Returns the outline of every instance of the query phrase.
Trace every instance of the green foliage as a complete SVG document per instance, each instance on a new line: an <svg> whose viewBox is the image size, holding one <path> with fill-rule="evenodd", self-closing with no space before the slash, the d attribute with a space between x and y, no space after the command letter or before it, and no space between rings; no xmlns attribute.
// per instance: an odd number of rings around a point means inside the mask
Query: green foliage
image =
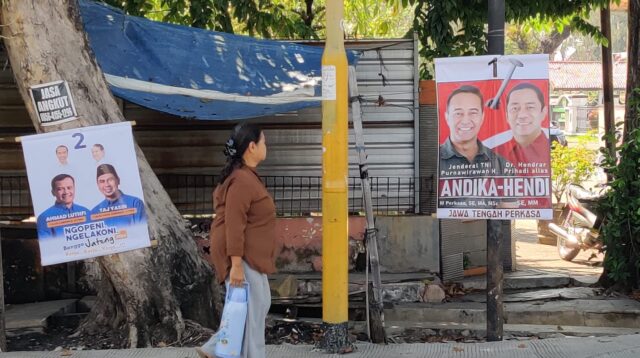
<svg viewBox="0 0 640 358"><path fill-rule="evenodd" d="M464 253L463 256L463 268L464 270L468 269L471 263L469 255L466 253Z"/></svg>
<svg viewBox="0 0 640 358"><path fill-rule="evenodd" d="M374 0L359 0L357 1L345 1L345 35L349 38L397 38L405 36L411 28L413 9L403 5L401 0L388 0L384 1Z"/></svg>
<svg viewBox="0 0 640 358"><path fill-rule="evenodd" d="M577 51L571 56L571 60L580 61L601 61L602 53L599 42L590 36L580 33L573 33L563 44L563 48L573 48ZM623 52L627 50L627 28L628 16L627 12L613 11L610 16L611 20L612 43L611 48L614 53L619 52ZM589 16L587 21L593 25L599 26L600 22L600 11L593 11Z"/></svg>
<svg viewBox="0 0 640 358"><path fill-rule="evenodd" d="M599 204L599 209L604 215L604 223L600 232L606 254L604 264L608 278L613 284L625 289L637 288L640 284L640 128L634 128L625 134L625 142L616 147L616 155L610 156L605 150L605 170L612 176L612 180L608 183L608 190L603 202ZM640 105L640 101L635 97L630 105L636 108ZM635 89L636 96L640 95L640 89ZM638 116L639 111L634 114Z"/></svg>
<svg viewBox="0 0 640 358"><path fill-rule="evenodd" d="M240 33L267 38L294 38L301 39L318 38L317 33L318 28L314 23L314 19L322 15L324 11L324 6L312 0L301 1L287 0L276 0L272 1L262 0L102 0L124 10L129 14L136 16L142 16L155 20L231 33Z"/></svg>
<svg viewBox="0 0 640 358"><path fill-rule="evenodd" d="M539 32L535 32L531 27L526 24L508 24L505 29L505 54L525 54L537 52L536 50L540 44Z"/></svg>
<svg viewBox="0 0 640 358"><path fill-rule="evenodd" d="M236 33L265 38L300 39L317 39L324 36L325 16L325 0L153 0L102 0L112 5L121 8L131 15L142 16L155 20L231 33ZM403 0L356 0L345 2L345 35L350 38L369 38L402 37L410 30L412 22L412 8L403 5Z"/></svg>
<svg viewBox="0 0 640 358"><path fill-rule="evenodd" d="M505 54L552 53L570 34L571 17L564 17L544 20L537 16L521 23L512 23L507 25L505 31ZM562 33L567 30L566 36Z"/></svg>
<svg viewBox="0 0 640 358"><path fill-rule="evenodd" d="M345 32L348 37L364 38L371 37L398 37L408 32L411 22L421 44L421 78L431 78L433 59L439 57L478 55L486 53L486 27L488 15L488 0L354 0L345 2ZM137 16L145 16L151 19L233 33L239 33L267 38L314 39L324 37L325 0L102 0ZM575 0L569 1L547 0L508 0L506 4L506 22L523 24L523 34L533 31L550 33L554 31L561 33L568 25L573 30L590 36L600 43L606 42L597 27L586 21L592 10L608 4L609 0Z"/></svg>
<svg viewBox="0 0 640 358"><path fill-rule="evenodd" d="M557 202L560 202L565 191L568 185L572 183L580 184L589 179L595 171L596 167L595 163L596 151L588 148L596 141L596 137L592 133L588 133L577 137L577 143L572 143L568 146L562 146L555 142L553 143L551 152L552 186L552 190Z"/></svg>
<svg viewBox="0 0 640 358"><path fill-rule="evenodd" d="M599 101L599 95L600 95L599 91L587 91L587 105L590 106L597 106Z"/></svg>
<svg viewBox="0 0 640 358"><path fill-rule="evenodd" d="M408 4L415 5L415 14L413 28L418 34L422 46L421 55L424 62L421 68L421 77L426 78L432 78L432 74L428 67L434 58L441 57L477 55L486 54L486 26L488 18L488 0L406 0ZM610 2L606 0L577 0L569 1L547 0L511 0L506 2L506 22L522 23L528 21L533 21L532 26L541 30L544 26L553 26L559 30L568 25L574 30L591 35L603 42L602 35L597 28L584 20L592 9L598 8Z"/></svg>

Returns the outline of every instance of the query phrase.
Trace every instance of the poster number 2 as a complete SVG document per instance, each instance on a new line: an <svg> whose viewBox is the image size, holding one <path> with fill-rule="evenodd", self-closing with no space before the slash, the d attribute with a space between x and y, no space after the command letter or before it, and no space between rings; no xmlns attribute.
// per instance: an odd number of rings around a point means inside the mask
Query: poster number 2
<svg viewBox="0 0 640 358"><path fill-rule="evenodd" d="M78 142L76 144L74 148L77 149L82 149L87 147L85 146L87 145L83 144L84 139L84 135L81 133L75 133L71 136L74 138L78 138Z"/></svg>

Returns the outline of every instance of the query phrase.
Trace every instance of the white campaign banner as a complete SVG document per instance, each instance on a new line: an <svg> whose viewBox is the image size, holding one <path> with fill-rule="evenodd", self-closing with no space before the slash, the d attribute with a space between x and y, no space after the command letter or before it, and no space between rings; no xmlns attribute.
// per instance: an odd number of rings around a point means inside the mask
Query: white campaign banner
<svg viewBox="0 0 640 358"><path fill-rule="evenodd" d="M22 137L21 139L37 226L42 265L49 265L117 253L150 246L143 195L130 122L87 127Z"/></svg>
<svg viewBox="0 0 640 358"><path fill-rule="evenodd" d="M439 126L438 186L437 214L439 218L512 220L517 219L552 219L550 148L549 137L549 108L548 55L497 56L482 56L436 59L435 64Z"/></svg>

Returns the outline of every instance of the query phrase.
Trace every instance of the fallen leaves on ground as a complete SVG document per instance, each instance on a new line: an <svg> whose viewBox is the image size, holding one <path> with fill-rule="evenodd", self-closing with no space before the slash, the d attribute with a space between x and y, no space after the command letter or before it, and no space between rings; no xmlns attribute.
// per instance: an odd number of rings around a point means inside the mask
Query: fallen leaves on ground
<svg viewBox="0 0 640 358"><path fill-rule="evenodd" d="M474 288L464 288L462 284L457 282L449 282L444 284L444 290L447 298L461 296L465 295L474 290L472 289Z"/></svg>

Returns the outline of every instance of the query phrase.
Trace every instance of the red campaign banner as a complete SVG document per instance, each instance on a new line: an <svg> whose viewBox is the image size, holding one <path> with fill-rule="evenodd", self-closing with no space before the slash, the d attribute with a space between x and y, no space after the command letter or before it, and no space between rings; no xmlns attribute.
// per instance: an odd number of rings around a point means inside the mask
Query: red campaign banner
<svg viewBox="0 0 640 358"><path fill-rule="evenodd" d="M539 55L500 56L494 69L486 66L495 56L436 59L436 65L439 129L438 200L438 218L524 219L551 219L551 179L549 129L549 95L547 58Z"/></svg>
<svg viewBox="0 0 640 358"><path fill-rule="evenodd" d="M449 96L454 90L466 85L478 87L483 96L484 103L490 100L500 86L501 80L486 80L482 81L476 81L445 83L441 83L437 84L438 102L439 134L439 144L443 144L449 135L449 128L446 122L445 113L447 106L447 100ZM496 111L492 111L490 120L485 119L478 134L478 137L482 142L496 135L510 131L510 127L506 119L506 114L502 108ZM534 80L513 80L509 81L500 101L503 105L507 103L507 94L517 85L521 83L531 83L539 88L547 104L549 96L548 80ZM548 131L549 125L548 115L545 115L540 127ZM546 114L549 112L547 107Z"/></svg>

